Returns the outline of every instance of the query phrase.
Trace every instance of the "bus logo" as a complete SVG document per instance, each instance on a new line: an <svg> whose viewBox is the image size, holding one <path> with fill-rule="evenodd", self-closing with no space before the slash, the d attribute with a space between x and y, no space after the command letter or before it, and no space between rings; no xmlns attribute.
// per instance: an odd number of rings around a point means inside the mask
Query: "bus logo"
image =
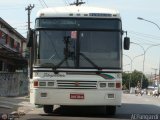
<svg viewBox="0 0 160 120"><path fill-rule="evenodd" d="M75 86L78 87L79 87L79 82L75 82Z"/></svg>

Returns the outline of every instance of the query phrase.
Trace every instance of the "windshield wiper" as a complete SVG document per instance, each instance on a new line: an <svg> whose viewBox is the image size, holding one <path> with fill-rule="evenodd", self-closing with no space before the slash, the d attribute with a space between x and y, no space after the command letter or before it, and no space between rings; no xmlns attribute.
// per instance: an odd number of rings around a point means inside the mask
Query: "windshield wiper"
<svg viewBox="0 0 160 120"><path fill-rule="evenodd" d="M85 55L83 53L79 53L82 57L95 67L96 69L100 70L102 69L98 66L91 60ZM67 61L68 57L67 56L57 65L56 65L54 69L58 68L59 67L66 61Z"/></svg>
<svg viewBox="0 0 160 120"><path fill-rule="evenodd" d="M54 53L49 59L49 60L54 59L56 55Z"/></svg>
<svg viewBox="0 0 160 120"><path fill-rule="evenodd" d="M63 60L61 61L60 62L60 63L53 68L55 70L59 67L66 61L67 67L68 65L68 61L67 61L69 57L72 57L72 53L69 48L70 40L69 41L70 37L71 36L65 36L64 39L65 46L64 51L64 56L65 56Z"/></svg>
<svg viewBox="0 0 160 120"><path fill-rule="evenodd" d="M96 68L99 70L101 70L101 68L97 65L90 59L85 55L82 53L78 53L91 64Z"/></svg>

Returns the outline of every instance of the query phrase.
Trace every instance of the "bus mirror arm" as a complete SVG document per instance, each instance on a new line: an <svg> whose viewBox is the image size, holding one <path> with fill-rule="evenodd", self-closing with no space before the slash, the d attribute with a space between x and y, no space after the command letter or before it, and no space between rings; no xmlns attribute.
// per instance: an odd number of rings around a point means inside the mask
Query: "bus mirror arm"
<svg viewBox="0 0 160 120"><path fill-rule="evenodd" d="M33 35L34 31L31 29L29 29L27 33L27 47L32 47L33 45Z"/></svg>

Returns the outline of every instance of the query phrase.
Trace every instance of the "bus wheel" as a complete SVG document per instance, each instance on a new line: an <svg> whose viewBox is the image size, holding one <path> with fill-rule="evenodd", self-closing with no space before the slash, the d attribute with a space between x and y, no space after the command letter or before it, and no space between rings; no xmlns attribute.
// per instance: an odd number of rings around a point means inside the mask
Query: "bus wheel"
<svg viewBox="0 0 160 120"><path fill-rule="evenodd" d="M106 114L109 115L115 115L116 111L116 106L106 106Z"/></svg>
<svg viewBox="0 0 160 120"><path fill-rule="evenodd" d="M44 112L47 113L53 113L53 105L44 105L43 108Z"/></svg>

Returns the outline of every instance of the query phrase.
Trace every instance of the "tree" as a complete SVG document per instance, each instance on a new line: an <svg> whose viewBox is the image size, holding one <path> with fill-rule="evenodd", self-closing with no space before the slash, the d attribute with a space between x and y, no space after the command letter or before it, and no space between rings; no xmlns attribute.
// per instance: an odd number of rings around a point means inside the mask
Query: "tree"
<svg viewBox="0 0 160 120"><path fill-rule="evenodd" d="M139 80L140 82L142 77L142 72L135 70L131 73L127 73L123 72L122 77L122 85L126 87L128 90L129 88L129 80L130 82L130 88L131 87L136 87L136 86ZM143 84L142 88L147 88L149 83L149 82L145 75L143 73L143 82L142 86ZM131 78L131 82L130 80L130 76Z"/></svg>
<svg viewBox="0 0 160 120"><path fill-rule="evenodd" d="M123 72L122 75L122 81L123 89L129 89L129 83L130 77L130 73L127 73Z"/></svg>

